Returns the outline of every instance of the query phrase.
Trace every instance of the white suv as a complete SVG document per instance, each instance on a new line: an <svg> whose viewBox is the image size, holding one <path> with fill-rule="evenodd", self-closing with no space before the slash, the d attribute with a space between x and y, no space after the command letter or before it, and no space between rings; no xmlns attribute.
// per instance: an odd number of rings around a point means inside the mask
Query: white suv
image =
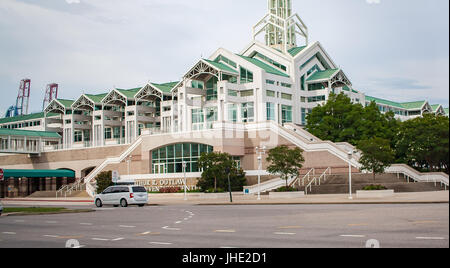
<svg viewBox="0 0 450 268"><path fill-rule="evenodd" d="M141 207L145 206L148 202L148 194L146 188L141 186L112 186L103 191L102 193L95 196L95 204L97 207L101 207L104 205L111 205L125 207L129 205L137 205Z"/></svg>

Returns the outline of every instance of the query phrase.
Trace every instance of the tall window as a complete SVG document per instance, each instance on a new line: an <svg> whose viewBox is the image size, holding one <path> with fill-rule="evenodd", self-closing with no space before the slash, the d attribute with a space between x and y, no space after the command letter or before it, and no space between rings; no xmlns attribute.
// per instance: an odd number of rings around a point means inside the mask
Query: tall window
<svg viewBox="0 0 450 268"><path fill-rule="evenodd" d="M82 131L75 131L74 134L74 142L82 142L83 140L82 135Z"/></svg>
<svg viewBox="0 0 450 268"><path fill-rule="evenodd" d="M228 121L235 123L237 122L237 118L238 108L236 104L229 104L228 107Z"/></svg>
<svg viewBox="0 0 450 268"><path fill-rule="evenodd" d="M292 123L292 106L290 106L282 105L282 123Z"/></svg>
<svg viewBox="0 0 450 268"><path fill-rule="evenodd" d="M255 118L254 117L254 103L252 102L248 102L250 103L243 103L241 107L241 114L242 122L246 123L249 122L254 122Z"/></svg>
<svg viewBox="0 0 450 268"><path fill-rule="evenodd" d="M241 84L249 83L253 82L253 73L244 68L240 67L240 78Z"/></svg>
<svg viewBox="0 0 450 268"><path fill-rule="evenodd" d="M111 128L105 128L104 132L105 140L107 139L111 139L112 137L112 132Z"/></svg>
<svg viewBox="0 0 450 268"><path fill-rule="evenodd" d="M266 106L267 120L270 121L275 121L275 104L273 103L268 102L267 104L266 102Z"/></svg>
<svg viewBox="0 0 450 268"><path fill-rule="evenodd" d="M206 97L207 101L213 100L217 100L217 85L218 79L214 76L209 80L207 81L206 86L207 95Z"/></svg>
<svg viewBox="0 0 450 268"><path fill-rule="evenodd" d="M208 107L210 108L206 108L206 112L207 126L208 129L212 129L213 125L213 123L218 121L218 108L216 107Z"/></svg>
<svg viewBox="0 0 450 268"><path fill-rule="evenodd" d="M201 109L192 109L192 129L195 130L201 130L203 129L204 117L203 110Z"/></svg>
<svg viewBox="0 0 450 268"><path fill-rule="evenodd" d="M301 86L301 90L304 91L305 91L305 76L304 74L301 78L301 82L300 80Z"/></svg>

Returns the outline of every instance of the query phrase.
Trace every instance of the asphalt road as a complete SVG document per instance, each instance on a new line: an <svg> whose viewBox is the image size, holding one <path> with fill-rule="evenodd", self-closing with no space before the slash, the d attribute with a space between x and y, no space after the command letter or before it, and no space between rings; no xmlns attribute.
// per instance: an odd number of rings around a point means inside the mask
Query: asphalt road
<svg viewBox="0 0 450 268"><path fill-rule="evenodd" d="M233 206L152 206L141 208L134 207L126 208L103 208L91 213L73 214L0 217L0 248L65 248L67 240L76 239L81 247L92 248L314 248L365 248L367 240L376 239L382 248L449 248L449 204L412 204L410 205L277 205Z"/></svg>

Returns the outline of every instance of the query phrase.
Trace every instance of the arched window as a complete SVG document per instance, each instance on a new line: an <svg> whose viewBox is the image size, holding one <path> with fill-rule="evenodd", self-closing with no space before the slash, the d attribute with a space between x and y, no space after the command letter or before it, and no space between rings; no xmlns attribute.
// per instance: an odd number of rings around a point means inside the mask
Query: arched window
<svg viewBox="0 0 450 268"><path fill-rule="evenodd" d="M151 154L152 158L152 174L179 173L183 173L183 162L187 162L186 169L186 173L193 172L200 172L198 165L198 160L202 153L208 153L213 152L213 147L208 145L203 144L191 143L182 143L178 144L175 144L163 147L153 150Z"/></svg>

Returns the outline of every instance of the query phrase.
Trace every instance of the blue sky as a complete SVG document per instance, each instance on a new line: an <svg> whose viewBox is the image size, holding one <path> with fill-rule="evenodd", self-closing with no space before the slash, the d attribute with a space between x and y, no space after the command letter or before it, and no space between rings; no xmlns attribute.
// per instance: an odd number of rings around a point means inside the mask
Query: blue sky
<svg viewBox="0 0 450 268"><path fill-rule="evenodd" d="M59 98L77 98L83 93L104 93L113 87L132 88L143 85L148 81L165 82L177 80L201 57L207 57L220 47L239 53L251 41L251 27L266 13L266 0L57 0L0 0L0 89L2 96L0 115L15 101L20 80L26 77L32 79L32 91L30 110L34 112L41 111L46 83L57 82L60 86ZM351 79L355 88L369 95L399 101L426 100L449 107L449 1L443 0L293 0L294 10L300 15L309 28L311 41L320 41L329 54Z"/></svg>

